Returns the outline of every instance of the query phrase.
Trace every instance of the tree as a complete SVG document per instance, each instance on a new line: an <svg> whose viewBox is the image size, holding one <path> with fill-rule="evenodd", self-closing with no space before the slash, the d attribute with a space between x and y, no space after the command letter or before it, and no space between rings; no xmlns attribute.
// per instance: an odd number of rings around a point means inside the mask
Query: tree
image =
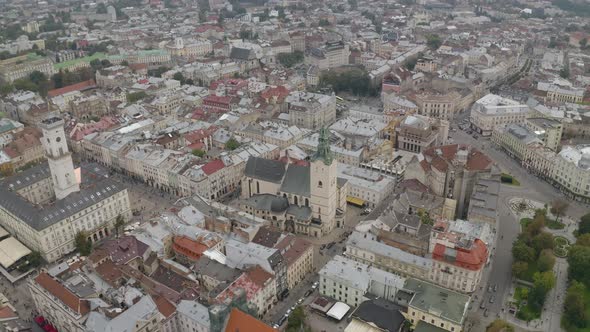
<svg viewBox="0 0 590 332"><path fill-rule="evenodd" d="M523 279L528 269L528 262L518 261L512 264L512 273L515 277L519 279Z"/></svg>
<svg viewBox="0 0 590 332"><path fill-rule="evenodd" d="M534 261L536 257L534 249L528 246L527 244L520 240L517 240L514 244L512 250L512 254L515 260L517 261L530 262Z"/></svg>
<svg viewBox="0 0 590 332"><path fill-rule="evenodd" d="M42 257L39 251L32 251L27 258L28 262L29 262L29 266L35 268L41 265L43 261Z"/></svg>
<svg viewBox="0 0 590 332"><path fill-rule="evenodd" d="M129 66L129 64L127 60L123 60L120 64L123 66Z"/></svg>
<svg viewBox="0 0 590 332"><path fill-rule="evenodd" d="M580 220L578 228L578 234L583 234L590 233L590 213L588 213L580 218Z"/></svg>
<svg viewBox="0 0 590 332"><path fill-rule="evenodd" d="M547 232L541 232L532 239L532 245L536 252L536 253L540 253L542 250L549 249L553 249L554 247L554 239L553 235Z"/></svg>
<svg viewBox="0 0 590 332"><path fill-rule="evenodd" d="M566 326L571 325L581 328L586 327L588 318L585 310L584 295L586 291L585 285L581 283L574 280L571 285L567 290L566 297L564 303L564 315L563 320Z"/></svg>
<svg viewBox="0 0 590 332"><path fill-rule="evenodd" d="M590 234L586 233L586 234L579 235L576 240L576 245L590 247Z"/></svg>
<svg viewBox="0 0 590 332"><path fill-rule="evenodd" d="M97 70L102 69L102 64L100 60L101 59L94 59L89 63L92 69Z"/></svg>
<svg viewBox="0 0 590 332"><path fill-rule="evenodd" d="M546 249L541 252L537 261L537 264L539 271L543 272L550 271L552 270L555 263L555 257L553 254L552 250L548 249Z"/></svg>
<svg viewBox="0 0 590 332"><path fill-rule="evenodd" d="M588 41L587 38L582 38L584 39L580 40L579 45L580 43L580 48L583 49L585 49L587 45Z"/></svg>
<svg viewBox="0 0 590 332"><path fill-rule="evenodd" d="M427 39L427 45L430 49L434 51L438 49L442 44L442 42L439 35L435 34L431 34L426 37Z"/></svg>
<svg viewBox="0 0 590 332"><path fill-rule="evenodd" d="M76 234L75 239L75 246L79 253L83 256L88 256L91 252L92 248L92 244L90 240L88 240L88 235L85 231L81 231Z"/></svg>
<svg viewBox="0 0 590 332"><path fill-rule="evenodd" d="M96 8L96 13L99 14L105 14L107 13L107 9L105 4L103 3L99 3Z"/></svg>
<svg viewBox="0 0 590 332"><path fill-rule="evenodd" d="M231 151L237 149L240 145L240 143L234 138L230 138L225 144L225 149Z"/></svg>
<svg viewBox="0 0 590 332"><path fill-rule="evenodd" d="M312 330L305 324L305 320L306 316L302 306L297 306L293 311L289 317L287 322L287 326L286 331L289 332L307 332Z"/></svg>
<svg viewBox="0 0 590 332"><path fill-rule="evenodd" d="M181 84L184 84L185 82L185 78L181 72L177 72L173 75L173 79L179 81L180 81Z"/></svg>
<svg viewBox="0 0 590 332"><path fill-rule="evenodd" d="M296 51L292 53L282 53L278 54L278 61L284 66L288 68L290 68L296 64L302 62L303 62L304 57L303 52L299 51Z"/></svg>
<svg viewBox="0 0 590 332"><path fill-rule="evenodd" d="M126 98L128 103L134 103L148 96L147 95L144 91L137 91L139 92L135 92L127 94Z"/></svg>
<svg viewBox="0 0 590 332"><path fill-rule="evenodd" d="M121 228L125 225L125 220L123 216L119 214L116 218L114 226L116 235L117 239L118 238L120 233Z"/></svg>
<svg viewBox="0 0 590 332"><path fill-rule="evenodd" d="M559 74L562 78L566 79L569 78L570 74L569 68L565 67L564 68L560 70Z"/></svg>
<svg viewBox="0 0 590 332"><path fill-rule="evenodd" d="M486 327L486 332L513 332L514 330L513 326L509 324L509 323L505 321L500 319L496 319Z"/></svg>
<svg viewBox="0 0 590 332"><path fill-rule="evenodd" d="M35 84L37 86L43 82L47 81L47 75L39 71L34 71L29 74L29 80Z"/></svg>
<svg viewBox="0 0 590 332"><path fill-rule="evenodd" d="M4 96L8 94L9 94L14 91L14 86L11 84L3 84L1 85L0 86L0 95Z"/></svg>
<svg viewBox="0 0 590 332"><path fill-rule="evenodd" d="M542 290L545 294L549 292L555 285L555 277L552 271L546 271L544 272L538 272L534 273L533 278L533 283L535 288L538 288Z"/></svg>
<svg viewBox="0 0 590 332"><path fill-rule="evenodd" d="M326 19L322 19L324 18L320 19L318 24L320 25L318 26L325 27L330 25L330 22Z"/></svg>
<svg viewBox="0 0 590 332"><path fill-rule="evenodd" d="M584 283L586 286L590 286L590 247L575 245L570 248L567 259L569 266L569 275L571 279L577 280Z"/></svg>
<svg viewBox="0 0 590 332"><path fill-rule="evenodd" d="M206 152L200 149L193 149L192 152L193 155L199 157L203 157L206 153Z"/></svg>
<svg viewBox="0 0 590 332"><path fill-rule="evenodd" d="M569 206L569 203L566 201L561 199L557 199L552 202L550 212L556 217L556 221L559 221L560 216L561 216L565 213Z"/></svg>

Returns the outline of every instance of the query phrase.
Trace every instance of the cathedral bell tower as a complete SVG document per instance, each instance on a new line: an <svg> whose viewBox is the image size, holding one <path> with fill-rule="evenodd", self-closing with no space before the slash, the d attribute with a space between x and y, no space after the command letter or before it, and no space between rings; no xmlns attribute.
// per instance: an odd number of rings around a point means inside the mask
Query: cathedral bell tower
<svg viewBox="0 0 590 332"><path fill-rule="evenodd" d="M51 117L42 121L40 125L43 135L42 141L48 161L53 182L53 186L55 194L57 200L63 199L71 193L80 191L79 186L74 173L73 161L66 142L64 130L64 121L58 117Z"/></svg>
<svg viewBox="0 0 590 332"><path fill-rule="evenodd" d="M312 217L321 220L324 233L330 232L334 228L337 203L337 161L334 159L330 149L329 138L329 132L325 127L321 127L317 151L312 157L310 167L310 191L312 211Z"/></svg>

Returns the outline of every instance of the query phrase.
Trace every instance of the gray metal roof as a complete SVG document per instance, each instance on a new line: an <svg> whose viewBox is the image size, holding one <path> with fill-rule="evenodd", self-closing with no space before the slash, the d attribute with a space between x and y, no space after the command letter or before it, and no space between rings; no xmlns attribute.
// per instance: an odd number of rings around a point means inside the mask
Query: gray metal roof
<svg viewBox="0 0 590 332"><path fill-rule="evenodd" d="M244 204L252 207L257 210L260 210L276 212L284 212L288 208L289 204L286 198L278 196L271 194L256 194L244 200Z"/></svg>
<svg viewBox="0 0 590 332"><path fill-rule="evenodd" d="M307 166L303 166L291 164L288 167L281 186L280 191L303 196L310 197L310 168Z"/></svg>
<svg viewBox="0 0 590 332"><path fill-rule="evenodd" d="M363 302L358 307L353 313L352 316L365 322L370 323L386 331L400 331L401 326L405 323L405 318L401 313L405 309L396 304L381 298L376 298L376 299Z"/></svg>
<svg viewBox="0 0 590 332"><path fill-rule="evenodd" d="M413 278L408 278L403 288L414 293L409 305L418 309L424 312L435 313L440 317L444 319L460 325L463 324L470 298L468 295L461 294L457 292L440 287L430 283L418 280Z"/></svg>
<svg viewBox="0 0 590 332"><path fill-rule="evenodd" d="M233 47L231 50L230 54L230 58L234 59L243 60L251 60L256 59L254 52L248 49L244 48Z"/></svg>
<svg viewBox="0 0 590 332"><path fill-rule="evenodd" d="M280 161L272 160L256 157L250 157L246 165L245 170L245 176L270 182L281 183L282 179L285 174L286 165Z"/></svg>
<svg viewBox="0 0 590 332"><path fill-rule="evenodd" d="M79 192L72 193L65 198L57 201L47 206L41 206L33 204L16 193L16 189L12 189L6 184L16 181L24 182L27 179L21 177L26 174L31 180L33 173L37 174L37 181L29 180L31 184L41 180L47 177L47 164L42 164L4 181L0 182L0 206L23 221L36 230L42 230L71 216L87 208L100 202L125 189L123 186L107 178L105 170L100 167L96 164L87 164L83 165L81 170L82 178L81 188Z"/></svg>
<svg viewBox="0 0 590 332"><path fill-rule="evenodd" d="M295 217L296 219L305 221L310 219L312 215L311 207L292 205L290 205L286 213Z"/></svg>

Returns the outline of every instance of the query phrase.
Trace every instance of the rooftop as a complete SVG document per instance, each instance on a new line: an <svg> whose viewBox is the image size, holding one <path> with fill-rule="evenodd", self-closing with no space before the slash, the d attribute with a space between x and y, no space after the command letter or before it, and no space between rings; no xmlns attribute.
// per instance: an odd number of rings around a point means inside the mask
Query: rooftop
<svg viewBox="0 0 590 332"><path fill-rule="evenodd" d="M413 278L408 278L404 286L404 289L413 293L409 306L438 317L457 324L462 325L465 317L470 299L468 295L461 294L435 285L430 283L418 280Z"/></svg>

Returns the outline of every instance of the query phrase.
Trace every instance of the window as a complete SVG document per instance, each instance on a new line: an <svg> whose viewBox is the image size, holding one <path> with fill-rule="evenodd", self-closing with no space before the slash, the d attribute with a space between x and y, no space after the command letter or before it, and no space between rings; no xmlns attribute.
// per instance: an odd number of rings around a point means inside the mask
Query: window
<svg viewBox="0 0 590 332"><path fill-rule="evenodd" d="M321 188L323 187L323 185L322 181L319 181L318 183L318 187Z"/></svg>

